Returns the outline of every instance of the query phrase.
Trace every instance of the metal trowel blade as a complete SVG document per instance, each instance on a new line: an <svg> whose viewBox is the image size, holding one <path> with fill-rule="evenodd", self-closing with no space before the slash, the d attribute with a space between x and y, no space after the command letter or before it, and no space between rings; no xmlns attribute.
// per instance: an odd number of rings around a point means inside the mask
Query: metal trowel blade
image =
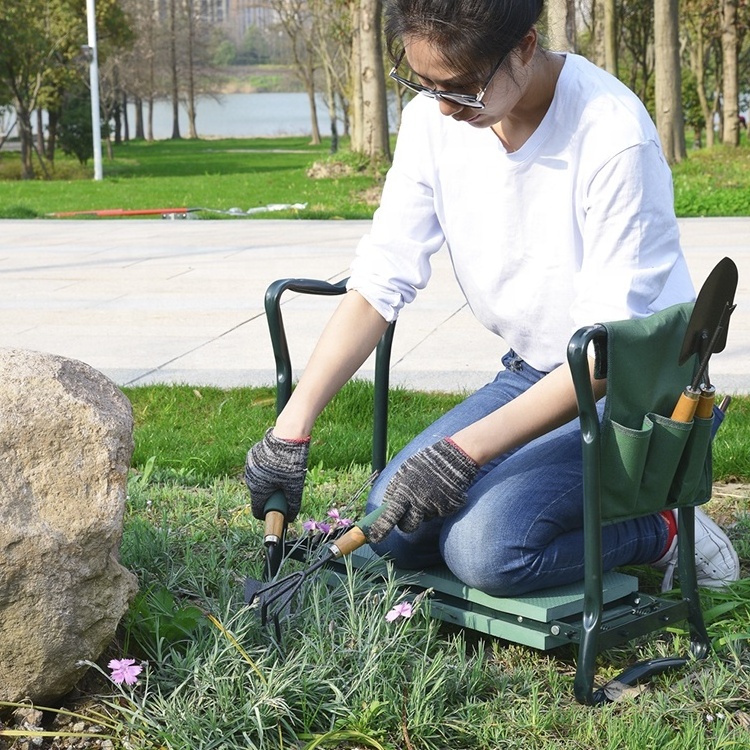
<svg viewBox="0 0 750 750"><path fill-rule="evenodd" d="M721 322L726 307L732 305L738 281L738 271L734 261L725 256L713 269L700 289L687 327L678 361L681 366L694 354L703 355L702 350ZM724 326L717 337L711 353L721 352L726 347L728 326Z"/></svg>

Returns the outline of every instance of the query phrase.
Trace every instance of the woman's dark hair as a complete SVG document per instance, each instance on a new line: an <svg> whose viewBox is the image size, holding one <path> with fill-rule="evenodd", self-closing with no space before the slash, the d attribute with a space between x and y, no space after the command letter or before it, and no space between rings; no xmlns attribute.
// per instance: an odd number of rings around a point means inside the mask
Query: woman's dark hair
<svg viewBox="0 0 750 750"><path fill-rule="evenodd" d="M505 60L537 21L543 9L544 0L387 0L384 28L387 49L394 61L403 50L403 40L410 37L430 42L439 49L444 59L451 62L458 72L475 73L483 67L489 69L500 60Z"/></svg>

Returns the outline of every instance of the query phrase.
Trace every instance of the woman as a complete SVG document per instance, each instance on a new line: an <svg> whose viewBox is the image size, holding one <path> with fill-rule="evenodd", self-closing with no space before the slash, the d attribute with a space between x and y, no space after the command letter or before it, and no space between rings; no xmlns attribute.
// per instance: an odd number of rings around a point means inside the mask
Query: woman
<svg viewBox="0 0 750 750"><path fill-rule="evenodd" d="M375 550L409 569L445 562L459 579L490 594L513 595L583 579L581 451L574 392L564 353L571 334L584 324L645 316L694 296L679 240L670 176L654 126L640 101L624 85L579 56L552 53L540 47L536 26L543 0L391 0L386 9L385 37L395 64L390 76L420 93L404 110L395 156L371 230L358 247L346 294L325 330L290 401L264 439L249 451L246 473L255 515L262 518L264 501L275 488L285 489L293 517L298 513L312 427L321 410L370 354L386 327L430 280L430 256L446 245L458 281L476 318L510 345L497 378L438 420L391 461L373 487L367 510L385 502L386 509L371 531ZM669 513L629 521L604 528L604 569L637 562L668 566L675 556L675 518ZM738 577L738 559L724 533L702 513L695 514L699 584L719 586ZM593 380L598 396L604 395L604 383Z"/></svg>

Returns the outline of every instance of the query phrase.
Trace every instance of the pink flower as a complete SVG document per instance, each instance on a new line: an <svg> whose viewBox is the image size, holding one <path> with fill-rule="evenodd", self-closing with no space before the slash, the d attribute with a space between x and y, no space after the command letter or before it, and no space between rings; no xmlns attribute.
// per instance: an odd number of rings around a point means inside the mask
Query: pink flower
<svg viewBox="0 0 750 750"><path fill-rule="evenodd" d="M118 685L124 683L128 685L132 685L136 684L138 680L137 676L142 672L142 665L136 665L134 659L125 659L119 660L113 659L108 664L108 668L112 671L111 677L112 681Z"/></svg>
<svg viewBox="0 0 750 750"><path fill-rule="evenodd" d="M330 533L332 527L329 523L315 521L314 519L308 519L302 523L303 530L309 533L316 532L320 532L324 534Z"/></svg>
<svg viewBox="0 0 750 750"><path fill-rule="evenodd" d="M353 525L353 521L349 518L341 517L339 510L336 508L332 508L327 514L334 522L334 527L341 527L345 528Z"/></svg>
<svg viewBox="0 0 750 750"><path fill-rule="evenodd" d="M407 601L403 601L392 608L385 616L386 621L392 622L400 617L407 619L413 615L413 610L411 602Z"/></svg>
<svg viewBox="0 0 750 750"><path fill-rule="evenodd" d="M311 518L303 522L302 526L304 531L309 533L318 532L327 535L332 531L341 528L346 528L353 525L354 522L350 519L341 517L338 509L334 508L327 512L328 517L332 520L332 523L321 521L317 521Z"/></svg>

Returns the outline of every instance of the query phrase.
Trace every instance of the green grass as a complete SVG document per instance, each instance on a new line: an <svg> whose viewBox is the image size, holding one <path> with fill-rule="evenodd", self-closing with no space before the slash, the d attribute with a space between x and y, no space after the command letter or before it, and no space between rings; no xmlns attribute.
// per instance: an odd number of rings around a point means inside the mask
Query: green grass
<svg viewBox="0 0 750 750"><path fill-rule="evenodd" d="M220 476L239 476L244 465L246 451L274 421L275 395L272 389L256 388L224 389L183 386L156 385L124 389L133 405L136 422L136 446L132 466L142 472L148 461L159 480L184 479L204 486ZM317 424L310 455L311 466L323 465L327 469L345 470L352 465L364 465L371 461L373 385L362 381L356 381L347 385L326 409ZM423 393L395 388L390 394L389 450L392 454L461 398L457 395Z"/></svg>
<svg viewBox="0 0 750 750"><path fill-rule="evenodd" d="M273 389L253 388L224 389L183 386L156 385L124 389L133 404L136 422L136 446L133 462L136 471L143 471L148 461L159 480L185 480L205 486L220 476L240 476L248 447L261 437L275 415L275 395ZM325 410L317 423L310 455L311 465L342 471L353 465L366 465L371 457L373 386L368 382L356 381L347 385ZM412 437L460 400L461 395L417 392L394 387L389 394L389 454L393 455ZM716 481L750 482L750 397L734 397L715 442L714 474Z"/></svg>
<svg viewBox="0 0 750 750"><path fill-rule="evenodd" d="M749 483L750 479L750 397L735 397L730 405L724 422L715 439L714 446L714 477L720 481Z"/></svg>
<svg viewBox="0 0 750 750"><path fill-rule="evenodd" d="M122 561L140 575L141 595L125 622L122 647L129 656L148 661L146 683L108 699L138 747L299 748L335 747L441 750L445 748L560 748L564 750L656 747L677 749L743 747L750 704L750 652L747 647L750 592L747 579L723 593L702 593L715 649L709 661L672 675L656 678L645 694L594 710L576 705L572 695L573 650L563 648L547 654L439 624L429 617L429 599L420 600L412 619L388 624L383 616L404 594L390 579L373 590L357 572L340 588L328 589L319 575L302 590L293 615L284 624L283 645L275 643L271 630L261 627L256 612L243 608L239 600L243 575L260 576L263 549L257 523L247 514L244 487L232 479L220 479L204 489L132 479ZM626 664L688 648L684 633L675 631L609 652L599 660L599 679L612 679ZM367 473L362 467L348 471L316 470L309 483L312 504L339 504ZM747 518L732 534L749 538ZM196 607L207 615L199 619L193 616Z"/></svg>
<svg viewBox="0 0 750 750"><path fill-rule="evenodd" d="M744 580L727 592L702 593L715 651L707 662L655 680L645 694L593 710L579 706L572 697L573 650L563 648L546 654L442 625L429 617L429 598L418 601L413 618L388 624L383 616L404 594L391 579L373 590L360 573L353 573L342 588L328 589L320 575L301 591L294 614L285 622L282 646L258 622L257 613L242 607L239 600L243 576L260 576L263 549L257 523L247 513L245 487L233 479L218 479L203 489L133 477L121 561L139 574L142 590L123 627L122 653L149 662L140 686L105 698L131 742L138 747L186 748L372 748L441 750L445 748L515 748L608 749L745 747L750 696L750 652L747 647L750 588ZM599 679L609 679L633 660L660 656L688 646L684 635L678 628L670 634L611 651L599 660ZM314 471L309 484L314 502L337 503L359 484L367 469ZM750 528L746 517L733 534L748 539Z"/></svg>
<svg viewBox="0 0 750 750"><path fill-rule="evenodd" d="M314 163L330 160L328 139L320 146L311 146L307 137L159 141L151 143L133 141L114 147L114 161L104 160L104 181L91 181L92 167L82 168L73 159L57 154L53 180L20 181L19 154L0 151L0 218L37 218L56 212L119 208L127 210L180 207L227 211L232 208L248 209L273 203L307 203L305 210L255 215L275 218L366 219L373 215L383 170L366 169L358 158L348 153L345 140L335 160L349 167L348 173L312 180L306 173ZM750 216L750 145L744 135L740 149L721 147L691 151L687 160L673 167L677 216ZM204 216L218 218L223 214L206 212Z"/></svg>
<svg viewBox="0 0 750 750"><path fill-rule="evenodd" d="M687 160L673 167L673 178L675 190L675 204L677 215L681 217L722 216L750 216L750 149L747 138L743 137L743 146L737 149L724 146L716 146L711 149L704 149L690 152Z"/></svg>
<svg viewBox="0 0 750 750"><path fill-rule="evenodd" d="M384 615L406 595L391 577L373 588L362 573L352 572L342 587L329 588L318 574L302 590L284 627L281 645L242 602L243 579L261 577L264 561L261 525L249 514L247 492L240 476L246 450L274 419L274 393L269 389L219 389L148 385L125 391L134 406L136 452L130 477L121 561L139 577L140 591L122 625L118 640L94 667L80 710L105 712L94 720L119 747L242 750L381 748L385 750L485 750L497 748L587 750L662 748L677 750L747 747L750 710L750 579L741 580L726 591L701 591L714 651L707 661L655 679L643 694L595 709L579 706L573 698L574 650L566 647L543 653L440 623L429 616L430 598L418 598L412 618L389 623ZM302 518L321 518L334 505L356 519L365 500L348 501L368 475L372 385L354 381L325 410L316 428ZM421 393L396 389L391 393L390 453L459 399L459 395ZM733 401L717 445L718 476L748 481L748 397ZM634 661L686 650L688 637L678 625L656 637L639 639L599 657L598 677L605 682ZM750 521L746 496L733 506L717 498L709 505L725 519L746 573L750 564ZM117 688L104 678L109 658L134 658L145 664L138 686ZM304 534L298 521L289 530L304 543ZM285 573L299 565L288 560Z"/></svg>
<svg viewBox="0 0 750 750"><path fill-rule="evenodd" d="M12 178L20 173L17 154L0 153L0 218L24 218L62 212L104 209L204 208L220 212L239 207L242 211L273 203L308 204L305 210L272 213L273 218L326 218L359 219L372 217L373 206L367 192L379 184L381 176L367 169L347 152L336 158L351 165L351 175L310 179L306 174L312 164L329 160L329 145L311 146L308 138L292 138L274 138L132 142L115 146L115 161L103 160L104 181L96 182L90 179L91 173L60 154L56 158L55 175L63 179L24 181ZM221 214L207 212L206 217L221 218Z"/></svg>

